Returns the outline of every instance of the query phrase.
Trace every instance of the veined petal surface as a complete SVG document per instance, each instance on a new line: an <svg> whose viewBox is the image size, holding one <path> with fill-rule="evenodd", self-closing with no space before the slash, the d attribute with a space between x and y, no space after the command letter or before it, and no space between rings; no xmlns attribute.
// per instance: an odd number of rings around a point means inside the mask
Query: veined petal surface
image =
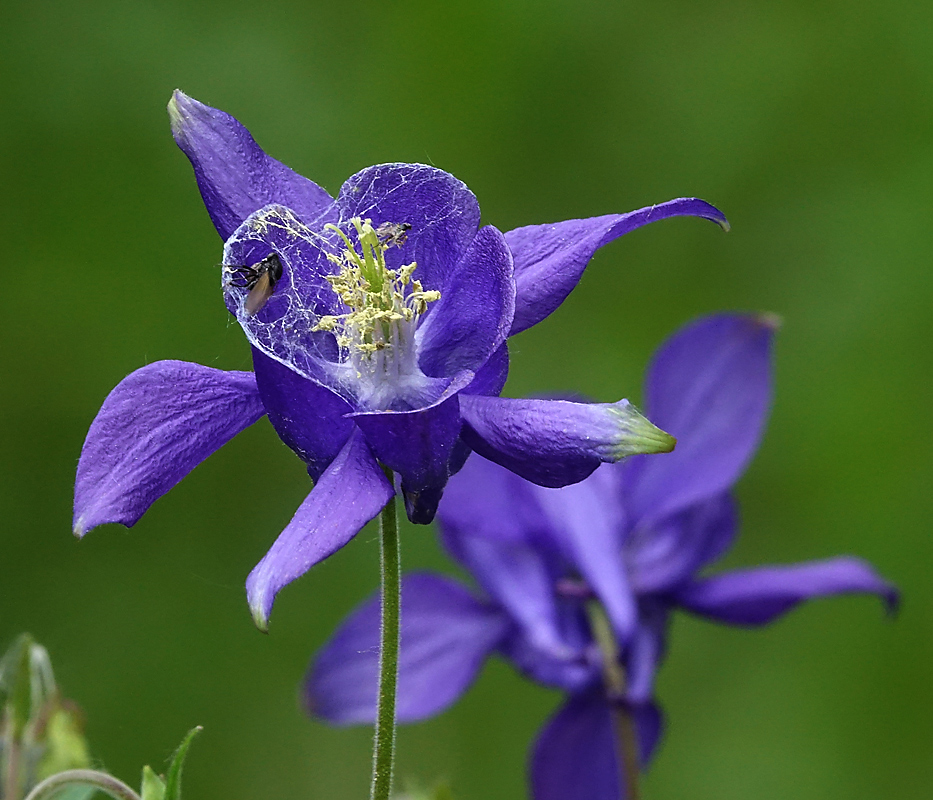
<svg viewBox="0 0 933 800"><path fill-rule="evenodd" d="M248 601L257 627L266 631L274 600L279 590L348 543L366 524L378 514L395 492L372 455L361 432L357 431L347 441L337 458L328 466L315 486L267 553L248 576L246 584Z"/></svg>
<svg viewBox="0 0 933 800"><path fill-rule="evenodd" d="M435 303L417 333L420 368L428 375L434 377L452 376L463 370L477 371L505 341L514 312L515 290L510 252L501 233L491 225L480 230L447 281L439 301Z"/></svg>
<svg viewBox="0 0 933 800"><path fill-rule="evenodd" d="M493 397L462 396L461 413L466 424L463 433L464 441L479 454L505 467L531 482L548 487L559 487L583 480L603 462L614 462L632 454L666 452L674 447L674 439L650 423L625 400L614 403L581 403L559 400L527 400Z"/></svg>
<svg viewBox="0 0 933 800"><path fill-rule="evenodd" d="M434 167L419 164L391 163L369 167L350 177L343 185L336 201L341 221L354 217L369 218L375 227L385 223L411 225L404 245L386 250L386 265L394 269L414 261L418 266L413 276L422 282L424 289L444 291L451 273L463 257L479 229L480 211L476 198L464 183L452 175Z"/></svg>
<svg viewBox="0 0 933 800"><path fill-rule="evenodd" d="M161 497L198 464L241 431L258 420L265 412L252 372L227 372L192 363L179 361L160 361L139 369L119 383L107 397L90 428L79 461L75 486L74 531L80 537L101 523L118 522L131 527L157 498Z"/></svg>
<svg viewBox="0 0 933 800"><path fill-rule="evenodd" d="M172 131L177 144L190 160L207 210L222 239L226 240L250 214L270 203L279 203L293 209L308 221L317 218L333 205L333 200L322 188L264 153L247 130L231 115L203 104L176 89L168 108Z"/></svg>
<svg viewBox="0 0 933 800"><path fill-rule="evenodd" d="M596 250L625 234L648 223L676 216L694 216L708 219L728 230L728 224L723 214L713 206L697 198L681 198L627 213L571 220L550 224L525 226L508 232L505 237L514 258L517 293L515 316L510 335L518 333L538 323L551 313L563 302L579 281L585 268Z"/></svg>

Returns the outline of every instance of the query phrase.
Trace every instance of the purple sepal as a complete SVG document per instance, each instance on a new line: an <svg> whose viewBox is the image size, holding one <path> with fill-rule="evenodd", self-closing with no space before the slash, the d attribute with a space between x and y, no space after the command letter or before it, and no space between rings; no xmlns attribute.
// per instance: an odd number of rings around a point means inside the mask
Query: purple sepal
<svg viewBox="0 0 933 800"><path fill-rule="evenodd" d="M207 210L222 239L226 240L250 214L270 203L280 203L293 209L307 221L316 218L332 205L333 199L320 187L264 153L244 126L229 114L205 105L176 90L168 107L174 140L190 160Z"/></svg>
<svg viewBox="0 0 933 800"><path fill-rule="evenodd" d="M257 386L271 423L282 440L304 461L313 480L317 480L343 447L353 430L353 423L344 416L352 411L350 406L340 397L328 389L305 378L256 349L252 347L253 360Z"/></svg>
<svg viewBox="0 0 933 800"><path fill-rule="evenodd" d="M511 256L502 234L493 226L486 226L477 233L464 256L447 280L439 301L435 303L417 333L419 348L419 364L424 373L433 377L448 377L464 370L476 371L484 365L493 353L505 342L514 313L515 293Z"/></svg>
<svg viewBox="0 0 933 800"><path fill-rule="evenodd" d="M866 561L852 557L840 557L783 566L774 566L732 571L687 583L676 592L676 601L692 612L732 625L755 626L766 624L783 615L805 600L842 594L867 593L876 595L884 601L889 612L896 610L899 599L898 589L884 580Z"/></svg>
<svg viewBox="0 0 933 800"><path fill-rule="evenodd" d="M90 428L78 464L75 490L74 533L80 537L101 523L118 522L131 527L154 502L208 456L265 413L252 372L227 372L183 361L160 361L139 369L120 382L107 397Z"/></svg>
<svg viewBox="0 0 933 800"><path fill-rule="evenodd" d="M572 695L540 732L533 748L529 766L533 800L625 800L620 785L621 768L617 755L619 748L616 742L611 707L600 689ZM660 711L653 705L635 708L635 720L640 742L642 764L647 763L660 736L661 724Z"/></svg>
<svg viewBox="0 0 933 800"><path fill-rule="evenodd" d="M279 590L345 545L372 519L377 515L393 495L394 490L372 455L361 432L357 431L350 437L337 457L326 469L320 479L267 553L248 576L246 584L248 601L257 627L266 631L274 600Z"/></svg>
<svg viewBox="0 0 933 800"><path fill-rule="evenodd" d="M462 434L465 442L480 455L505 467L531 482L548 487L560 487L583 480L603 462L617 461L624 453L619 452L622 436L619 409L628 409L627 400L616 403L580 403L558 400L519 399L479 396L461 396L461 413L466 424Z"/></svg>
<svg viewBox="0 0 933 800"><path fill-rule="evenodd" d="M617 238L645 224L674 216L694 216L711 220L728 230L728 224L723 214L712 205L696 198L680 198L627 213L522 227L508 232L505 237L513 256L517 291L515 315L510 335L518 333L540 322L560 305L578 283L589 261L598 249Z"/></svg>
<svg viewBox="0 0 933 800"><path fill-rule="evenodd" d="M693 504L721 494L735 483L758 447L769 409L772 393L772 342L777 325L774 318L766 315L724 314L711 316L690 324L666 342L653 360L646 384L646 411L654 423L677 438L676 451L661 458L633 458L622 468L633 524L654 522Z"/></svg>
<svg viewBox="0 0 933 800"><path fill-rule="evenodd" d="M416 573L405 576L402 585L401 638L397 714L397 722L410 722L433 716L450 706L465 692L477 675L487 657L505 633L508 623L502 613L478 601L461 585L438 576ZM368 724L374 722L378 680L380 598L376 595L352 613L318 655L307 676L305 698L308 711L336 725Z"/></svg>

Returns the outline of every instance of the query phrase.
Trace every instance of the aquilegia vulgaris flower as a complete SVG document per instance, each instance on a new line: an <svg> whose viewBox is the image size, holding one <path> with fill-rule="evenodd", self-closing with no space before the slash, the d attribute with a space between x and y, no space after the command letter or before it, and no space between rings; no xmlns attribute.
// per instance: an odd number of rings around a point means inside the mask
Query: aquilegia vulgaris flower
<svg viewBox="0 0 933 800"><path fill-rule="evenodd" d="M254 372L226 372L180 361L156 362L130 375L113 390L90 428L77 471L74 524L78 536L105 522L135 523L149 506L213 451L264 415L306 465L315 487L247 581L249 602L258 626L266 627L277 590L344 545L400 490L412 522L430 523L449 477L460 469L472 449L537 483L557 487L583 479L602 462L612 462L630 454L669 451L674 442L624 402L596 404L499 398L508 371L507 337L534 325L555 310L575 286L595 249L643 224L679 214L703 217L727 227L721 212L699 199L681 199L624 214L520 228L503 235L493 226L481 226L477 199L461 181L438 169L418 164L388 164L369 167L348 179L334 200L321 188L265 154L241 123L176 91L169 106L173 135L191 162L208 213L225 242L221 272L224 300L252 345Z"/></svg>
<svg viewBox="0 0 933 800"><path fill-rule="evenodd" d="M558 490L538 487L475 454L451 481L437 513L449 553L471 572L487 596L480 600L459 583L436 575L416 573L405 578L402 595L402 634L398 721L416 721L440 712L462 695L488 656L498 650L535 681L567 691L567 701L541 732L531 754L530 775L534 800L619 800L621 768L612 714L620 709L636 721L642 765L648 762L661 734L661 716L653 697L654 676L662 658L670 613L678 607L726 624L753 626L768 623L806 599L851 592L875 593L893 607L898 594L864 561L849 557L704 575L702 570L729 550L738 528L731 488L758 446L770 403L773 320L766 316L724 314L699 320L671 338L657 354L648 374L646 406L653 419L679 438L676 452L662 457L635 457L621 464L603 465L582 482ZM373 599L354 612L318 656L307 678L308 709L337 725L369 722L374 710L378 602ZM608 620L618 646L610 648L611 665L624 669L624 689L613 690L606 675L606 653L597 640L598 619Z"/></svg>

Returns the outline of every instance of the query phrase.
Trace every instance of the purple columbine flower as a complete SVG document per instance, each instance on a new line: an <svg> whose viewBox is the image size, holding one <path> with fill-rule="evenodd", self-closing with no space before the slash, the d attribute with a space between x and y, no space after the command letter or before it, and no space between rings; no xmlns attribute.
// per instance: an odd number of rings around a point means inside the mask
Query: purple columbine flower
<svg viewBox="0 0 933 800"><path fill-rule="evenodd" d="M768 316L725 314L702 319L673 336L658 352L648 374L646 405L654 420L679 438L676 452L662 458L635 457L622 464L602 466L583 482L560 489L541 488L475 455L449 485L438 514L449 553L472 573L486 595L481 599L457 582L431 574L407 575L402 590L402 632L398 719L407 722L430 717L450 705L467 689L488 656L499 651L534 681L567 691L567 701L540 733L531 754L530 776L534 800L617 800L620 796L620 773L612 717L614 705L622 704L636 720L642 763L647 765L661 734L661 714L653 698L653 680L662 658L670 614L677 607L726 624L752 627L769 623L807 599L846 593L874 593L894 608L898 593L864 561L850 557L705 575L704 569L731 548L738 527L732 488L759 444L771 398L771 347L775 324ZM308 710L338 725L371 722L375 703L378 600L371 600L354 612L317 657L307 679ZM602 659L586 609L598 601L620 644L617 658L627 677L622 697L606 690Z"/></svg>
<svg viewBox="0 0 933 800"><path fill-rule="evenodd" d="M583 479L601 463L636 453L669 451L674 442L625 402L594 404L499 398L508 371L507 337L534 325L556 309L576 284L596 249L645 223L680 215L700 216L728 227L721 212L699 199L680 199L629 213L520 228L504 234L491 226L481 227L477 199L460 180L436 168L415 164L383 164L364 169L344 183L337 198L264 153L237 119L176 92L168 106L174 137L191 162L208 213L225 243L222 268L223 298L252 345L254 372L228 372L179 361L160 361L132 373L111 392L90 429L77 470L74 529L78 537L106 521L132 526L153 502L225 442L266 414L283 441L302 458L316 486L246 583L256 624L265 628L277 591L341 547L383 508L396 489L381 467L394 472L412 522L430 522L445 485L472 449L537 483L556 487Z"/></svg>

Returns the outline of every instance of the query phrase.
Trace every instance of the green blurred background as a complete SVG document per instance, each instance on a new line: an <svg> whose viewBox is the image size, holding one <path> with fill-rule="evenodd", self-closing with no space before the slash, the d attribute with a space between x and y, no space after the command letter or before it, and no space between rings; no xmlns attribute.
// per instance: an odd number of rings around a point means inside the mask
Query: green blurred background
<svg viewBox="0 0 933 800"><path fill-rule="evenodd" d="M0 217L7 258L2 334L0 644L27 629L50 648L61 685L84 707L93 750L102 765L134 783L143 762L160 766L188 727L203 724L185 773L188 798L362 798L368 787L370 731L329 729L303 717L296 690L310 656L349 609L377 585L377 543L372 530L280 595L269 637L252 628L242 583L309 489L304 470L264 421L240 435L160 500L131 532L109 525L79 543L70 534L73 471L88 426L108 390L133 369L162 358L185 359L225 369L249 369L248 346L222 305L216 269L222 246L200 202L189 165L170 138L165 106L174 87L239 117L267 151L335 193L346 176L373 162L427 162L454 173L476 191L486 221L500 228L622 211L684 195L702 196L727 212L733 232L691 219L670 220L636 232L599 252L578 290L548 322L514 340L509 395L574 390L604 400L639 399L643 366L664 335L696 315L719 309L765 309L782 315L776 403L763 448L740 485L744 534L728 563L746 565L854 553L870 559L905 592L902 613L890 623L872 600L847 598L812 604L765 631L745 632L680 617L659 688L670 728L645 786L649 800L929 798L933 781L933 537L931 533L931 258L933 234L933 4L892 0L741 0L633 2L282 2L34 2L5 3L0 34ZM496 662L451 712L400 733L399 780L449 778L461 800L522 798L527 744L560 698ZM404 565L450 569L429 528L404 530Z"/></svg>

